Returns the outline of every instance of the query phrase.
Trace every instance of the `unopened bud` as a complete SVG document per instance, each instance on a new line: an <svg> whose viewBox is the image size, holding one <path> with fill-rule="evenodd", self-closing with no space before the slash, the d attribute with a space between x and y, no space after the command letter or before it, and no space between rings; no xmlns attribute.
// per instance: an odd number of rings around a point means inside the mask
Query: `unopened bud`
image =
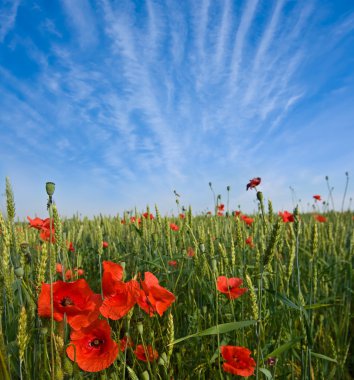
<svg viewBox="0 0 354 380"><path fill-rule="evenodd" d="M46 185L46 191L48 196L52 196L54 194L55 190L55 183L51 182L47 182Z"/></svg>

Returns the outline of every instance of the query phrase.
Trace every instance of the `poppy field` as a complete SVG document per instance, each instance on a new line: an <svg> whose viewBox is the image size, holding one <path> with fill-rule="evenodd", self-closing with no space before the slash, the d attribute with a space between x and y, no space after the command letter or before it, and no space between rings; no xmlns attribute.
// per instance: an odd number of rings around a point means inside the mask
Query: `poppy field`
<svg viewBox="0 0 354 380"><path fill-rule="evenodd" d="M6 181L6 213L0 215L0 379L110 379L114 380L183 379L343 379L353 379L353 356L351 336L353 332L353 281L354 217L352 212L335 212L321 206L321 195L308 195L314 205L312 213L304 213L297 207L293 210L273 210L272 202L258 189L262 178L256 177L244 186L257 201L258 211L250 216L240 209L232 211L216 197L214 211L196 216L191 208L179 210L175 217L161 216L158 207L110 217L99 216L92 218L61 218L59 206L53 201L55 185L48 181L43 199L48 204L48 214L40 217L29 215L26 221L16 221L16 205L10 182Z"/></svg>

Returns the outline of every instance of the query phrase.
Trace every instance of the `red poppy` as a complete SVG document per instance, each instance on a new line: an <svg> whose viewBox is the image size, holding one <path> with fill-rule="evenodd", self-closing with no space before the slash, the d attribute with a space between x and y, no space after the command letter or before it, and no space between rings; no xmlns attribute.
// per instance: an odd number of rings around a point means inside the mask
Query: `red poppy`
<svg viewBox="0 0 354 380"><path fill-rule="evenodd" d="M255 188L261 183L261 179L260 177L256 177L252 179L251 179L248 184L247 183L246 190L247 190Z"/></svg>
<svg viewBox="0 0 354 380"><path fill-rule="evenodd" d="M313 198L317 201L321 201L321 196L319 195L314 195Z"/></svg>
<svg viewBox="0 0 354 380"><path fill-rule="evenodd" d="M71 270L67 270L65 274L65 278L66 280L70 280L72 277L72 271Z"/></svg>
<svg viewBox="0 0 354 380"><path fill-rule="evenodd" d="M77 275L79 276L83 276L85 272L84 271L82 268L75 268L76 272L77 270Z"/></svg>
<svg viewBox="0 0 354 380"><path fill-rule="evenodd" d="M105 298L100 309L101 314L105 317L113 320L117 320L123 318L132 308L136 304L140 289L139 284L136 280L132 280L126 283L122 282L119 282L114 285L114 294L111 295Z"/></svg>
<svg viewBox="0 0 354 380"><path fill-rule="evenodd" d="M182 213L180 213L179 216L180 219L184 219L185 217L186 216Z"/></svg>
<svg viewBox="0 0 354 380"><path fill-rule="evenodd" d="M133 342L131 337L124 336L119 342L119 347L120 351L124 352L128 347L132 347L134 346L134 342Z"/></svg>
<svg viewBox="0 0 354 380"><path fill-rule="evenodd" d="M327 218L324 216L320 215L316 215L315 218L318 222L323 223L327 221Z"/></svg>
<svg viewBox="0 0 354 380"><path fill-rule="evenodd" d="M81 369L87 372L97 372L108 368L117 358L119 351L119 347L117 343L111 339L111 330L109 325L106 320L96 320L89 326L76 331L72 331L70 335L70 344L65 351L71 360L76 362Z"/></svg>
<svg viewBox="0 0 354 380"><path fill-rule="evenodd" d="M65 313L67 316L67 320L71 327L76 330L82 327L86 327L98 318L99 314L99 308L101 304L101 297L99 294L95 294L84 279L80 279L73 282L68 282L58 281L53 283L53 318L57 321L62 321ZM50 298L51 288L50 284L43 283L38 300L38 315L41 317L51 318L51 296Z"/></svg>
<svg viewBox="0 0 354 380"><path fill-rule="evenodd" d="M151 317L156 312L161 316L170 306L175 300L175 296L169 291L163 287L159 285L159 281L153 274L149 272L145 272L145 277L144 281L141 281L142 288L140 291L140 295L137 301L138 305Z"/></svg>
<svg viewBox="0 0 354 380"><path fill-rule="evenodd" d="M139 218L134 217L136 216L132 216L130 219L131 223L133 223L138 222L136 223L141 224L141 219Z"/></svg>
<svg viewBox="0 0 354 380"><path fill-rule="evenodd" d="M187 256L189 257L193 257L195 256L195 252L193 248L192 247L188 247L187 252Z"/></svg>
<svg viewBox="0 0 354 380"><path fill-rule="evenodd" d="M256 365L254 359L250 357L251 351L245 347L235 346L221 346L220 349L222 357L225 361L223 364L223 368L225 372L244 377L253 376Z"/></svg>
<svg viewBox="0 0 354 380"><path fill-rule="evenodd" d="M50 228L42 228L40 231L40 238L44 241L48 241L49 243L50 237L51 235L52 237L51 242L54 243L55 243L55 231L53 226L51 231L50 232Z"/></svg>
<svg viewBox="0 0 354 380"><path fill-rule="evenodd" d="M210 210L209 212L208 210L207 215L211 215L212 214Z"/></svg>
<svg viewBox="0 0 354 380"><path fill-rule="evenodd" d="M250 237L246 238L246 245L248 245L252 248L254 248L254 244L253 243L251 235Z"/></svg>
<svg viewBox="0 0 354 380"><path fill-rule="evenodd" d="M123 218L121 221L121 224L126 224L126 222Z"/></svg>
<svg viewBox="0 0 354 380"><path fill-rule="evenodd" d="M36 229L41 230L44 224L48 221L49 221L49 218L45 219L41 219L37 217L33 219L31 219L28 215L27 218L29 221L30 227L32 227Z"/></svg>
<svg viewBox="0 0 354 380"><path fill-rule="evenodd" d="M287 211L283 211L285 212L279 212L278 215L282 218L283 222L287 223L290 222L294 222L294 215Z"/></svg>
<svg viewBox="0 0 354 380"><path fill-rule="evenodd" d="M239 278L228 278L224 276L219 276L217 280L217 288L220 292L224 294L230 299L235 299L239 297L243 294L249 290L246 288L240 288L241 283L242 285L243 280Z"/></svg>
<svg viewBox="0 0 354 380"><path fill-rule="evenodd" d="M224 206L225 208L224 204L221 204L217 206L218 211L223 212L224 210Z"/></svg>
<svg viewBox="0 0 354 380"><path fill-rule="evenodd" d="M223 216L223 211L218 211L217 214L217 216Z"/></svg>
<svg viewBox="0 0 354 380"><path fill-rule="evenodd" d="M241 214L241 211L234 211L234 216L237 217Z"/></svg>
<svg viewBox="0 0 354 380"><path fill-rule="evenodd" d="M148 214L146 211L143 215L143 216L145 219L149 218L151 220L155 219L154 218L153 214Z"/></svg>
<svg viewBox="0 0 354 380"><path fill-rule="evenodd" d="M105 297L113 295L115 292L115 285L118 283L123 281L123 267L119 264L109 261L103 261L102 265L103 265L102 287L103 293Z"/></svg>
<svg viewBox="0 0 354 380"><path fill-rule="evenodd" d="M142 361L147 362L147 361L152 362L158 359L159 355L157 351L153 349L154 348L150 345L146 346L146 352L143 345L137 345L135 350L134 352L137 358L137 359Z"/></svg>
<svg viewBox="0 0 354 380"><path fill-rule="evenodd" d="M108 242L104 241L102 243L102 247L104 248L108 248L109 245Z"/></svg>
<svg viewBox="0 0 354 380"><path fill-rule="evenodd" d="M63 268L62 264L58 263L56 263L56 273L60 273L61 274L63 270Z"/></svg>
<svg viewBox="0 0 354 380"><path fill-rule="evenodd" d="M179 228L176 224L172 223L170 223L170 228L174 231L178 231L179 229Z"/></svg>
<svg viewBox="0 0 354 380"><path fill-rule="evenodd" d="M67 245L68 251L73 252L75 251L75 249L72 242L67 242Z"/></svg>
<svg viewBox="0 0 354 380"><path fill-rule="evenodd" d="M177 261L173 260L169 260L171 261L168 261L168 265L173 267L177 267Z"/></svg>
<svg viewBox="0 0 354 380"><path fill-rule="evenodd" d="M245 215L242 215L241 217L244 222L249 226L251 226L254 221L254 219Z"/></svg>

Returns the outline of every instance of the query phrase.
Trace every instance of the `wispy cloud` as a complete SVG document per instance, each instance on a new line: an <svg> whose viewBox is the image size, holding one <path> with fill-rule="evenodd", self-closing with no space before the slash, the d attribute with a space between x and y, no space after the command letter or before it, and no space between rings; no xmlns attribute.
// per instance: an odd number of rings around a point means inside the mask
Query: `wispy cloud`
<svg viewBox="0 0 354 380"><path fill-rule="evenodd" d="M20 0L4 0L4 1L1 6L0 11L0 42L1 44L4 40L7 34L14 28L16 20L17 12L18 8L20 4Z"/></svg>

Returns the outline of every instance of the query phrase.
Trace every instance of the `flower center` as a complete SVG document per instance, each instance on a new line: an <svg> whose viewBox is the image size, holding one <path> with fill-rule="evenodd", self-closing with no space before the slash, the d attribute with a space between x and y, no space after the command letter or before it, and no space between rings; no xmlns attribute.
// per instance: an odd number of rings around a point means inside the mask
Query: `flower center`
<svg viewBox="0 0 354 380"><path fill-rule="evenodd" d="M64 307L74 305L74 304L73 300L69 297L65 297L61 300L60 304Z"/></svg>
<svg viewBox="0 0 354 380"><path fill-rule="evenodd" d="M95 338L94 340L90 341L89 345L92 347L97 348L104 343L104 340L100 340L102 339Z"/></svg>

